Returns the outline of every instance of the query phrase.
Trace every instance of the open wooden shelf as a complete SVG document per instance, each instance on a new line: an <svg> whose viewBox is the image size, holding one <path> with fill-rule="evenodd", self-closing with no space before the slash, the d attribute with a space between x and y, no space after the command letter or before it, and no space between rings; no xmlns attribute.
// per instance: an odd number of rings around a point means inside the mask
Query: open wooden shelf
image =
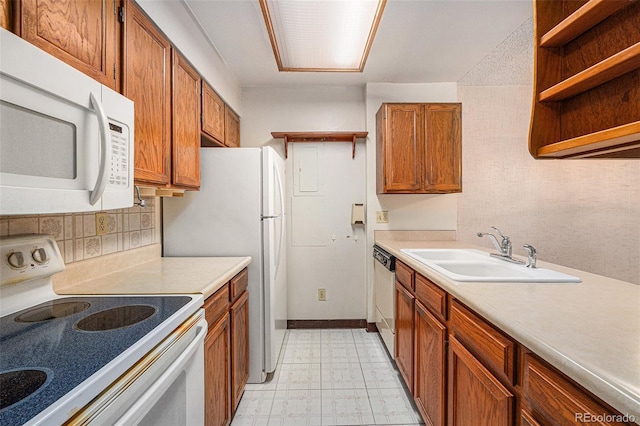
<svg viewBox="0 0 640 426"><path fill-rule="evenodd" d="M529 142L529 151L534 158L640 158L640 25L640 0L589 0L581 6L572 0L534 0L534 30L535 36L534 89Z"/></svg>
<svg viewBox="0 0 640 426"><path fill-rule="evenodd" d="M542 147L538 150L538 155L542 157L557 158L577 158L595 155L596 153L603 154L611 154L636 148L640 148L640 121L628 124L582 136L562 141Z"/></svg>
<svg viewBox="0 0 640 426"><path fill-rule="evenodd" d="M640 68L640 42L632 46L567 79L540 93L539 97L539 101L543 102L548 101L557 101L564 100L612 80L636 69Z"/></svg>
<svg viewBox="0 0 640 426"><path fill-rule="evenodd" d="M355 158L355 152L356 140L366 138L369 132L364 131L362 132L329 131L325 132L271 132L272 137L276 139L284 139L285 158L288 158L288 142L352 142L352 158Z"/></svg>
<svg viewBox="0 0 640 426"><path fill-rule="evenodd" d="M577 37L619 10L631 4L633 0L590 0L541 37L540 42L540 47L560 47Z"/></svg>

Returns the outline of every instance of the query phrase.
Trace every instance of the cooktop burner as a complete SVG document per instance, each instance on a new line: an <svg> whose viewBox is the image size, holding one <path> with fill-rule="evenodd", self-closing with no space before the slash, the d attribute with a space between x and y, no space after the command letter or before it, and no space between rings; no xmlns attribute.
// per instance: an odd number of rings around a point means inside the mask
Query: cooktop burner
<svg viewBox="0 0 640 426"><path fill-rule="evenodd" d="M70 302L56 300L48 302L36 308L30 309L16 317L14 321L28 323L45 321L57 318L61 318L70 315L84 311L90 307L89 303L80 301Z"/></svg>
<svg viewBox="0 0 640 426"><path fill-rule="evenodd" d="M174 314L191 301L191 296L134 296L68 297L46 302L0 318L0 387L1 391L0 424L4 426L22 425L44 411L55 407L55 403L93 376L103 375L107 364L132 354L140 344Z"/></svg>
<svg viewBox="0 0 640 426"><path fill-rule="evenodd" d="M131 326L145 320L155 314L157 311L156 307L145 305L131 305L129 306L123 306L102 311L91 315L79 321L75 326L77 329L85 331L106 331Z"/></svg>
<svg viewBox="0 0 640 426"><path fill-rule="evenodd" d="M25 369L0 373L0 411L26 398L38 390L46 383L48 376L45 371L36 369Z"/></svg>

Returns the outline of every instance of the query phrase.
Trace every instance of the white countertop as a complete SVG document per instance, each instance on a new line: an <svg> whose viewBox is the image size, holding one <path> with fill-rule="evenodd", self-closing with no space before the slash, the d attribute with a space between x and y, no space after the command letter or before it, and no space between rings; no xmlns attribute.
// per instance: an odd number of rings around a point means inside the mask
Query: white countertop
<svg viewBox="0 0 640 426"><path fill-rule="evenodd" d="M54 286L56 293L65 295L76 294L177 294L202 293L205 299L210 296L244 268L251 262L251 257L170 257L151 260L95 278L80 282Z"/></svg>
<svg viewBox="0 0 640 426"><path fill-rule="evenodd" d="M577 276L583 281L576 284L455 282L401 252L401 248L471 248L490 252L485 248L454 241L404 241L380 239L375 242L418 272L431 280L499 328L623 414L633 415L640 420L640 286L633 284L545 262L538 260L538 266Z"/></svg>

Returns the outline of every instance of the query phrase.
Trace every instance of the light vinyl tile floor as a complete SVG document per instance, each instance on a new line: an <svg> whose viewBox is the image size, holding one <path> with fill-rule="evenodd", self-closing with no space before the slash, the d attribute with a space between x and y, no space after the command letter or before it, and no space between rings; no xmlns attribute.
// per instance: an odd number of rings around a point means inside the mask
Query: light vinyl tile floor
<svg viewBox="0 0 640 426"><path fill-rule="evenodd" d="M245 391L232 422L232 426L253 425L257 426L352 425L422 425L420 416L395 366L391 361L378 333L368 333L363 329L324 329L320 330L288 330L285 338L276 370L270 380L262 384L247 384Z"/></svg>

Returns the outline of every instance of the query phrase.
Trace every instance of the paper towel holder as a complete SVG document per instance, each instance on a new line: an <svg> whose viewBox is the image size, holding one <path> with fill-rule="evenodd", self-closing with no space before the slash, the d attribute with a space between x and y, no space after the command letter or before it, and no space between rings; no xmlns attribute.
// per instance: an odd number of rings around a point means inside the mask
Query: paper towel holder
<svg viewBox="0 0 640 426"><path fill-rule="evenodd" d="M365 208L364 204L360 203L352 203L351 218L351 226L360 225L365 225L366 222L365 217Z"/></svg>

